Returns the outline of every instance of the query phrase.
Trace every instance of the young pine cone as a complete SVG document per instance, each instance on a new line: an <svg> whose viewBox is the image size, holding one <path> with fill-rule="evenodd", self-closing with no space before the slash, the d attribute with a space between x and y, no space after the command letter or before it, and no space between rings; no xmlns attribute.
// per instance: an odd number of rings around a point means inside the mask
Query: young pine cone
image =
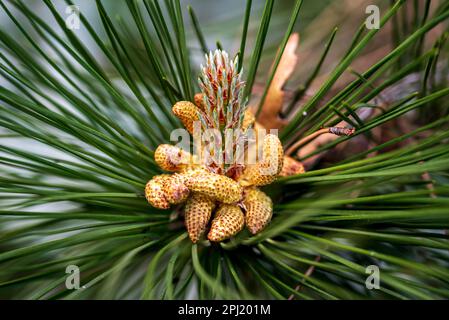
<svg viewBox="0 0 449 320"><path fill-rule="evenodd" d="M198 193L193 193L186 202L185 209L185 224L190 238L193 243L196 243L204 232L205 231L215 205L214 201L209 197L205 195Z"/></svg>
<svg viewBox="0 0 449 320"><path fill-rule="evenodd" d="M175 111L175 107L173 107L173 111L178 118L182 121L186 128L190 131L188 128L193 128L193 122L199 120L198 113L194 116L193 116L191 111L187 111L181 112L180 110L183 105L179 105L176 109L176 114ZM243 131L251 127L255 124L255 115L248 109L246 109L244 115L241 128ZM203 98L205 96L201 93L197 93L194 97L195 104L200 111L205 111L205 106ZM190 105L187 107L184 106L185 109L190 110L194 108Z"/></svg>
<svg viewBox="0 0 449 320"><path fill-rule="evenodd" d="M272 134L269 134L264 137L262 148L262 158L255 165L251 165L246 168L239 180L240 183L244 186L263 186L272 183L277 177L282 169L284 156L282 144L277 136Z"/></svg>
<svg viewBox="0 0 449 320"><path fill-rule="evenodd" d="M185 184L189 190L205 194L217 201L228 204L237 202L241 200L243 195L243 188L238 182L226 176L218 174L212 173L204 169L199 169L197 170L193 170L187 173L188 176L185 181Z"/></svg>
<svg viewBox="0 0 449 320"><path fill-rule="evenodd" d="M248 109L247 109L244 114L244 117L242 123L242 130L245 130L253 126L255 122L255 115Z"/></svg>
<svg viewBox="0 0 449 320"><path fill-rule="evenodd" d="M199 112L200 112L197 106L191 102L187 101L179 101L172 107L172 111L181 121L190 134L193 134L193 125L195 121L199 121Z"/></svg>
<svg viewBox="0 0 449 320"><path fill-rule="evenodd" d="M244 226L244 215L240 208L236 205L222 204L218 209L212 222L210 230L208 234L208 238L210 241L219 242L229 238L236 234L242 230Z"/></svg>
<svg viewBox="0 0 449 320"><path fill-rule="evenodd" d="M169 209L170 205L165 195L164 185L166 177L167 178L171 176L167 174L155 176L146 184L145 191L145 196L148 202L154 207L161 209Z"/></svg>
<svg viewBox="0 0 449 320"><path fill-rule="evenodd" d="M193 161L192 155L178 147L167 144L161 144L156 148L154 155L155 162L158 164L161 169L168 171L181 171L186 169L190 165L192 165Z"/></svg>
<svg viewBox="0 0 449 320"><path fill-rule="evenodd" d="M163 188L167 201L171 204L178 204L184 202L190 194L190 190L187 187L184 182L184 177L180 174L173 174L166 178Z"/></svg>
<svg viewBox="0 0 449 320"><path fill-rule="evenodd" d="M283 177L304 173L305 169L302 163L289 156L284 156L283 165L281 172L280 171L279 176L283 176Z"/></svg>
<svg viewBox="0 0 449 320"><path fill-rule="evenodd" d="M175 173L171 175L164 174L153 177L147 184L145 190L145 196L150 204L157 208L164 209L168 209L171 204L178 204L186 200L190 193L190 191L200 193L207 196L212 199L224 203L234 203L240 201L243 196L243 187L236 181L226 176L209 172L208 170L201 168L195 168L179 173Z"/></svg>
<svg viewBox="0 0 449 320"><path fill-rule="evenodd" d="M164 174L153 177L147 184L145 190L145 196L148 202L152 205L157 208L164 209L168 209L171 204L178 204L186 200L189 195L189 189L185 185L182 176L177 174L173 175Z"/></svg>
<svg viewBox="0 0 449 320"><path fill-rule="evenodd" d="M189 170L183 174L186 187L192 191L202 193L217 201L224 203L232 203L240 201L243 196L243 188L239 183L226 176L210 172L208 170L200 168L200 169Z"/></svg>
<svg viewBox="0 0 449 320"><path fill-rule="evenodd" d="M273 211L273 207L272 200L263 192L257 188L254 187L247 190L245 197L244 204L246 208L246 215L245 219L246 225L248 229L252 234L256 234L265 228L271 219Z"/></svg>

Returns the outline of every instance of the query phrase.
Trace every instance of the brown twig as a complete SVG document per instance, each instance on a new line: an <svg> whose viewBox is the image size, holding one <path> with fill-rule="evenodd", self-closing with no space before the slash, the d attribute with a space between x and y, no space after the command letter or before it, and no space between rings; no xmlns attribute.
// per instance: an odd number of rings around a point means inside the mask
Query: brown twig
<svg viewBox="0 0 449 320"><path fill-rule="evenodd" d="M355 129L353 128L335 127L326 127L328 128L323 128L301 139L296 142L286 150L285 155L289 156L290 155L300 147L310 142L319 136L323 134L330 133L339 136L349 136L355 133Z"/></svg>
<svg viewBox="0 0 449 320"><path fill-rule="evenodd" d="M315 266L313 265L311 265L307 270L305 274L304 279L305 280L309 277L311 276L315 269ZM302 286L303 285L299 284L295 287L295 291L297 291L301 290ZM319 262L321 257L319 254L315 259L314 261L317 262ZM293 300L294 298L294 294L291 294L288 299L289 300Z"/></svg>

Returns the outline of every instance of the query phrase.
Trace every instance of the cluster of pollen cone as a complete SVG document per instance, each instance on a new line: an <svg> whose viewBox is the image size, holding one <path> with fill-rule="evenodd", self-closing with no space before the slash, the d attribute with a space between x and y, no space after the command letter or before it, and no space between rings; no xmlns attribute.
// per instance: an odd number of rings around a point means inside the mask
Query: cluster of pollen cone
<svg viewBox="0 0 449 320"><path fill-rule="evenodd" d="M184 204L184 212L185 224L191 241L195 243L205 234L210 241L219 242L234 236L246 226L252 234L256 234L265 228L271 219L273 211L273 201L259 187L272 183L279 176L301 173L305 170L302 165L292 158L284 156L282 144L275 134L266 134L259 142L257 138L252 147L256 149L257 159L251 164L225 164L206 161L178 147L167 144L159 145L154 154L155 161L163 170L171 173L154 176L146 185L145 196L148 202L156 208L167 209L175 205ZM172 111L181 121L192 136L197 123L203 131L207 129L216 129L224 134L225 129L239 129L233 137L236 146L241 139L248 139L246 133L248 129L263 130L262 126L256 122L253 113L247 108L242 95L244 86L237 68L237 59L231 60L225 51L217 50L206 55L206 66L202 66L198 82L202 92L195 95L194 102L180 101L173 106ZM206 143L202 148L211 148Z"/></svg>

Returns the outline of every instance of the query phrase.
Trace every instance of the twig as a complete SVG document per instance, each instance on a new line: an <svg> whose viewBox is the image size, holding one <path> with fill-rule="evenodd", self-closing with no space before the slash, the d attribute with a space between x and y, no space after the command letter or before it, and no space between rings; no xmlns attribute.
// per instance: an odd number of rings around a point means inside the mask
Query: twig
<svg viewBox="0 0 449 320"><path fill-rule="evenodd" d="M315 269L315 266L313 265L311 265L307 270L304 277L304 281L309 277L311 276ZM297 291L301 290L302 286L303 285L299 284L295 287L295 291ZM319 254L315 259L314 261L317 262L319 262L321 257ZM288 299L289 300L293 300L294 298L294 294L291 294Z"/></svg>
<svg viewBox="0 0 449 320"><path fill-rule="evenodd" d="M316 138L321 135L326 133L330 133L339 136L349 136L355 133L355 128L333 127L326 127L328 128L323 128L299 140L287 149L285 153L288 157L290 155L296 150L300 147L308 143Z"/></svg>

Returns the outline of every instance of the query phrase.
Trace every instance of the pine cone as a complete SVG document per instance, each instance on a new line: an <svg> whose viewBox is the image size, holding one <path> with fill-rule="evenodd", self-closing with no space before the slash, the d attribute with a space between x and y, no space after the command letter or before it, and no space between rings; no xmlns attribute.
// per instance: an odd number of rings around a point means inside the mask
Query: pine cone
<svg viewBox="0 0 449 320"><path fill-rule="evenodd" d="M282 169L284 156L282 144L277 136L272 134L269 134L265 136L262 147L262 158L254 165L249 165L240 178L240 183L245 186L263 186L272 183L277 177Z"/></svg>
<svg viewBox="0 0 449 320"><path fill-rule="evenodd" d="M235 205L224 204L219 207L216 213L211 226L210 230L208 234L208 238L210 241L219 242L229 238L236 234L242 230L244 226L244 217L243 213L239 207Z"/></svg>
<svg viewBox="0 0 449 320"><path fill-rule="evenodd" d="M249 230L252 234L256 234L265 228L271 219L273 211L273 207L272 200L263 192L257 188L254 187L247 190L246 193L244 204L246 208L246 215L245 219L246 225Z"/></svg>
<svg viewBox="0 0 449 320"><path fill-rule="evenodd" d="M148 202L153 206L160 209L169 209L170 205L166 197L164 188L165 180L170 178L170 175L166 174L161 174L163 175L158 175L153 177L146 185L145 190L145 196Z"/></svg>
<svg viewBox="0 0 449 320"><path fill-rule="evenodd" d="M220 174L215 174L203 169L199 169L185 174L187 177L184 184L192 191L203 193L220 202L228 204L237 202L241 200L243 195L243 188L239 183L228 177Z"/></svg>
<svg viewBox="0 0 449 320"><path fill-rule="evenodd" d="M214 209L215 205L214 201L209 197L205 195L198 193L193 193L189 198L186 203L185 208L185 224L190 238L193 243L196 243L204 232L210 219L213 208Z"/></svg>
<svg viewBox="0 0 449 320"><path fill-rule="evenodd" d="M289 176L304 173L305 171L304 167L302 163L289 156L284 156L283 166L279 176Z"/></svg>
<svg viewBox="0 0 449 320"><path fill-rule="evenodd" d="M185 201L189 195L190 191L184 183L184 178L179 174L173 174L168 178L164 180L163 190L167 201L171 204L177 204L181 203Z"/></svg>
<svg viewBox="0 0 449 320"><path fill-rule="evenodd" d="M193 134L193 124L195 121L199 121L199 110L197 106L191 102L189 101L179 101L172 107L172 111L181 121L190 134Z"/></svg>

